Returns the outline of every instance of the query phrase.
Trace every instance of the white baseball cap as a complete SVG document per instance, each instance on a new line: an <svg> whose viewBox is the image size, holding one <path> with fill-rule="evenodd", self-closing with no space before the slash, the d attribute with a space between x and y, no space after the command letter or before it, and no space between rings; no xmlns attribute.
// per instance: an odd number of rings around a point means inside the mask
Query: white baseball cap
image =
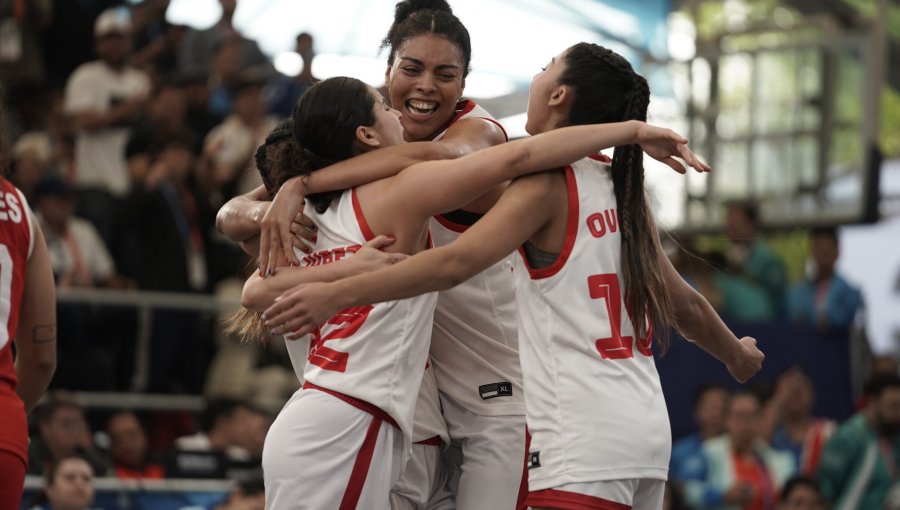
<svg viewBox="0 0 900 510"><path fill-rule="evenodd" d="M99 15L94 24L94 33L95 37L101 37L111 33L128 34L131 30L131 18L130 13L127 8L112 8L105 10Z"/></svg>

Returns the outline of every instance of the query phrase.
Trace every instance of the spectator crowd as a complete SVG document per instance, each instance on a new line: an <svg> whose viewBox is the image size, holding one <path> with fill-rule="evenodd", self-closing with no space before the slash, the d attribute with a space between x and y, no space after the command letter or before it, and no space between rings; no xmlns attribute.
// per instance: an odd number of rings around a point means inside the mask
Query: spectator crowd
<svg viewBox="0 0 900 510"><path fill-rule="evenodd" d="M295 78L279 74L257 44L232 25L237 0L221 0L222 18L204 31L170 23L166 18L169 0L124 3L113 0L0 0L0 26L15 28L0 50L0 70L12 137L11 178L35 209L47 242L59 289L93 288L215 295L238 293L249 259L214 230L215 211L228 200L261 184L252 160L255 149L317 79L312 75L313 37L305 32L295 39L305 69ZM261 508L260 455L272 412L298 385L283 349L274 346L240 346L222 332L221 317L191 309L154 308L149 319L149 375L139 387L134 383L138 313L118 306L64 303L59 305L59 366L53 389L202 394L213 397L199 417L184 413L97 412L60 392L49 396L33 415L29 471L47 479L41 502L52 508L85 508L94 497L92 478L105 475L122 479L219 478L243 480L218 508ZM863 509L900 508L896 469L900 447L900 382L895 361L882 359L875 366L857 413L842 423L812 415L816 389L801 368L785 370L768 390L732 392L717 384L703 387L695 399L695 432L674 442L667 502L670 508L763 510L845 508ZM859 291L836 271L840 243L835 228L808 232L811 258L805 276L791 284L784 262L761 238L757 210L751 203L732 203L726 209L723 248L676 253L676 266L724 317L739 321L787 320L828 332L848 332L863 304ZM265 372L270 388L255 388L248 374Z"/></svg>

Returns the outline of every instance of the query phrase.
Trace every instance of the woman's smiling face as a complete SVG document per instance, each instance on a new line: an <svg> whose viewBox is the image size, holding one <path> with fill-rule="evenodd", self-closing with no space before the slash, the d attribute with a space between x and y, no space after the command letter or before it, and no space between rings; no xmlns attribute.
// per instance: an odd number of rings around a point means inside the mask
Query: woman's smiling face
<svg viewBox="0 0 900 510"><path fill-rule="evenodd" d="M430 140L448 123L455 113L457 103L462 94L465 85L463 55L459 48L447 38L435 35L421 35L407 39L397 50L393 64L386 72L386 82L392 106L403 113L401 120L407 141Z"/></svg>

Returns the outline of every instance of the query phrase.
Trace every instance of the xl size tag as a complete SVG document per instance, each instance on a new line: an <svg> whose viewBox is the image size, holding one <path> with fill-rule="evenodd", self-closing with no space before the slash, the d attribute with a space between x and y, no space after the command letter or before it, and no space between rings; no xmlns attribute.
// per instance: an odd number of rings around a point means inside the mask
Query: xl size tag
<svg viewBox="0 0 900 510"><path fill-rule="evenodd" d="M513 395L512 385L509 381L489 384L479 386L479 392L482 399L486 400L498 397L509 396Z"/></svg>

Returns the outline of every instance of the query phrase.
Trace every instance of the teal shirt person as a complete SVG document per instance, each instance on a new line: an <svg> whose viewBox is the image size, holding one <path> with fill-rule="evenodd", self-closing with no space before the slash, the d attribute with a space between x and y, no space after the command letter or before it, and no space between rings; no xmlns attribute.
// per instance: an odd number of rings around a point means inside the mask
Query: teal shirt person
<svg viewBox="0 0 900 510"><path fill-rule="evenodd" d="M766 291L762 287L751 282L742 277L724 273L717 273L713 279L722 297L722 302L720 311L723 317L745 322L773 320L777 315L771 299Z"/></svg>
<svg viewBox="0 0 900 510"><path fill-rule="evenodd" d="M825 498L833 503L832 510L881 510L895 479L896 462L900 457L900 448L896 439L888 440L879 436L864 412L859 412L844 423L826 444L823 450L817 474Z"/></svg>
<svg viewBox="0 0 900 510"><path fill-rule="evenodd" d="M760 241L756 241L750 247L742 268L745 275L749 276L751 280L762 287L769 298L772 310L779 316L783 313L783 307L784 297L787 286L787 276L784 264L777 254L767 245Z"/></svg>

